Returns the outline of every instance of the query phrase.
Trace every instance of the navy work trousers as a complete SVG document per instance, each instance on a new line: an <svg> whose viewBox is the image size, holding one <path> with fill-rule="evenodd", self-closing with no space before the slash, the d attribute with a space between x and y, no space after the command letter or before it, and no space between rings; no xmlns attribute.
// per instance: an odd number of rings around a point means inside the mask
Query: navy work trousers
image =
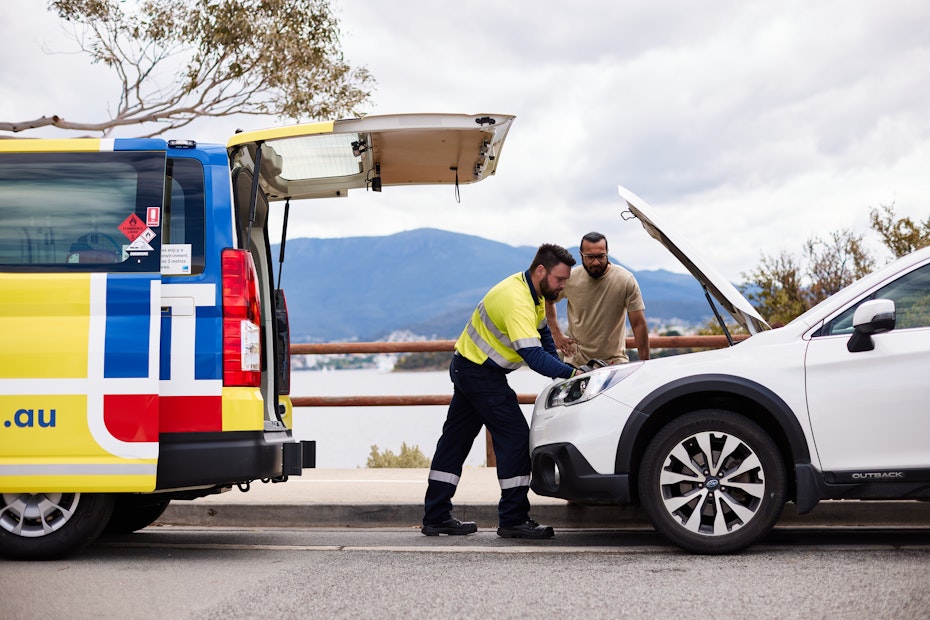
<svg viewBox="0 0 930 620"><path fill-rule="evenodd" d="M438 524L451 518L452 500L458 484L464 462L482 425L486 426L491 434L497 463L497 473L501 488L501 499L499 503L499 523L503 528L527 522L529 509L528 495L530 480L529 429L515 393L509 385L504 371L476 364L456 354L450 365L450 374L454 387L453 395L444 426L433 457L425 500L424 524Z"/></svg>

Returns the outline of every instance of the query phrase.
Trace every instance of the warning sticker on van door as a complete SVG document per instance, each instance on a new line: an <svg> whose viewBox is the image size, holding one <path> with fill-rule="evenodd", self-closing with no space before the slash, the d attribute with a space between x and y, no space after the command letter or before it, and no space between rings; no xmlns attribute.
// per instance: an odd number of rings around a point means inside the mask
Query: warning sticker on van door
<svg viewBox="0 0 930 620"><path fill-rule="evenodd" d="M118 227L121 232L131 241L135 241L144 231L148 229L145 223L137 216L133 213L122 222Z"/></svg>
<svg viewBox="0 0 930 620"><path fill-rule="evenodd" d="M192 255L191 244L163 244L161 247L161 275L185 275L191 273Z"/></svg>

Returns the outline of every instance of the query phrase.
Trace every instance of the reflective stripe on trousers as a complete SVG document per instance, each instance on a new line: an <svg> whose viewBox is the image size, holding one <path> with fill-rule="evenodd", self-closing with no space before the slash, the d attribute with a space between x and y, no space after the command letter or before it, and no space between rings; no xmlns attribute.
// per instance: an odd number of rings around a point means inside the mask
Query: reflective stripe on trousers
<svg viewBox="0 0 930 620"><path fill-rule="evenodd" d="M527 476L518 476L505 479L499 479L500 488L503 490L521 487L529 487L530 485L531 478L528 474Z"/></svg>
<svg viewBox="0 0 930 620"><path fill-rule="evenodd" d="M443 482L457 486L460 480L460 476L442 471L430 470L428 477L428 480L434 480L439 482Z"/></svg>

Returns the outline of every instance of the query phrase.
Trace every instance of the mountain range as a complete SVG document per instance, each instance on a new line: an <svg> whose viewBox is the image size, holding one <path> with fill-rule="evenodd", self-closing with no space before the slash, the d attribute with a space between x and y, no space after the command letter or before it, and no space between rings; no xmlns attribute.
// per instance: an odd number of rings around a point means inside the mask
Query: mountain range
<svg viewBox="0 0 930 620"><path fill-rule="evenodd" d="M281 281L287 297L292 342L376 341L386 339L392 332L405 331L430 339L456 339L476 306L490 287L509 275L527 269L537 249L529 246L517 247L479 237L428 228L422 228L380 237L300 238L288 239ZM646 304L646 316L651 326L703 324L712 315L701 288L691 276L663 270L632 270L639 284ZM577 257L579 248L567 248ZM566 317L562 306L559 317ZM272 256L279 257L276 246Z"/></svg>

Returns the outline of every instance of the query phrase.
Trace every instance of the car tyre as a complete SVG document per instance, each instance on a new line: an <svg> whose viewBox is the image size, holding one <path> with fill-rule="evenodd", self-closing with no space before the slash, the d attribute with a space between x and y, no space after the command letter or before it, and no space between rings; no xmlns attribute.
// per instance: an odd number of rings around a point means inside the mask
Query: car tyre
<svg viewBox="0 0 930 620"><path fill-rule="evenodd" d="M170 499L162 498L153 498L149 496L140 496L128 495L117 498L114 510L103 532L104 535L129 534L144 528L153 523L164 513L170 503Z"/></svg>
<svg viewBox="0 0 930 620"><path fill-rule="evenodd" d="M738 552L766 536L779 518L785 502L786 474L781 454L770 436L756 423L734 412L721 410L699 410L672 420L655 435L644 453L638 477L640 499L644 510L656 530L670 541L689 552L701 554L722 554Z"/></svg>
<svg viewBox="0 0 930 620"><path fill-rule="evenodd" d="M71 493L5 493L0 496L0 556L10 559L25 560L48 560L61 558L89 544L98 537L110 518L114 504L113 496L106 494Z"/></svg>

